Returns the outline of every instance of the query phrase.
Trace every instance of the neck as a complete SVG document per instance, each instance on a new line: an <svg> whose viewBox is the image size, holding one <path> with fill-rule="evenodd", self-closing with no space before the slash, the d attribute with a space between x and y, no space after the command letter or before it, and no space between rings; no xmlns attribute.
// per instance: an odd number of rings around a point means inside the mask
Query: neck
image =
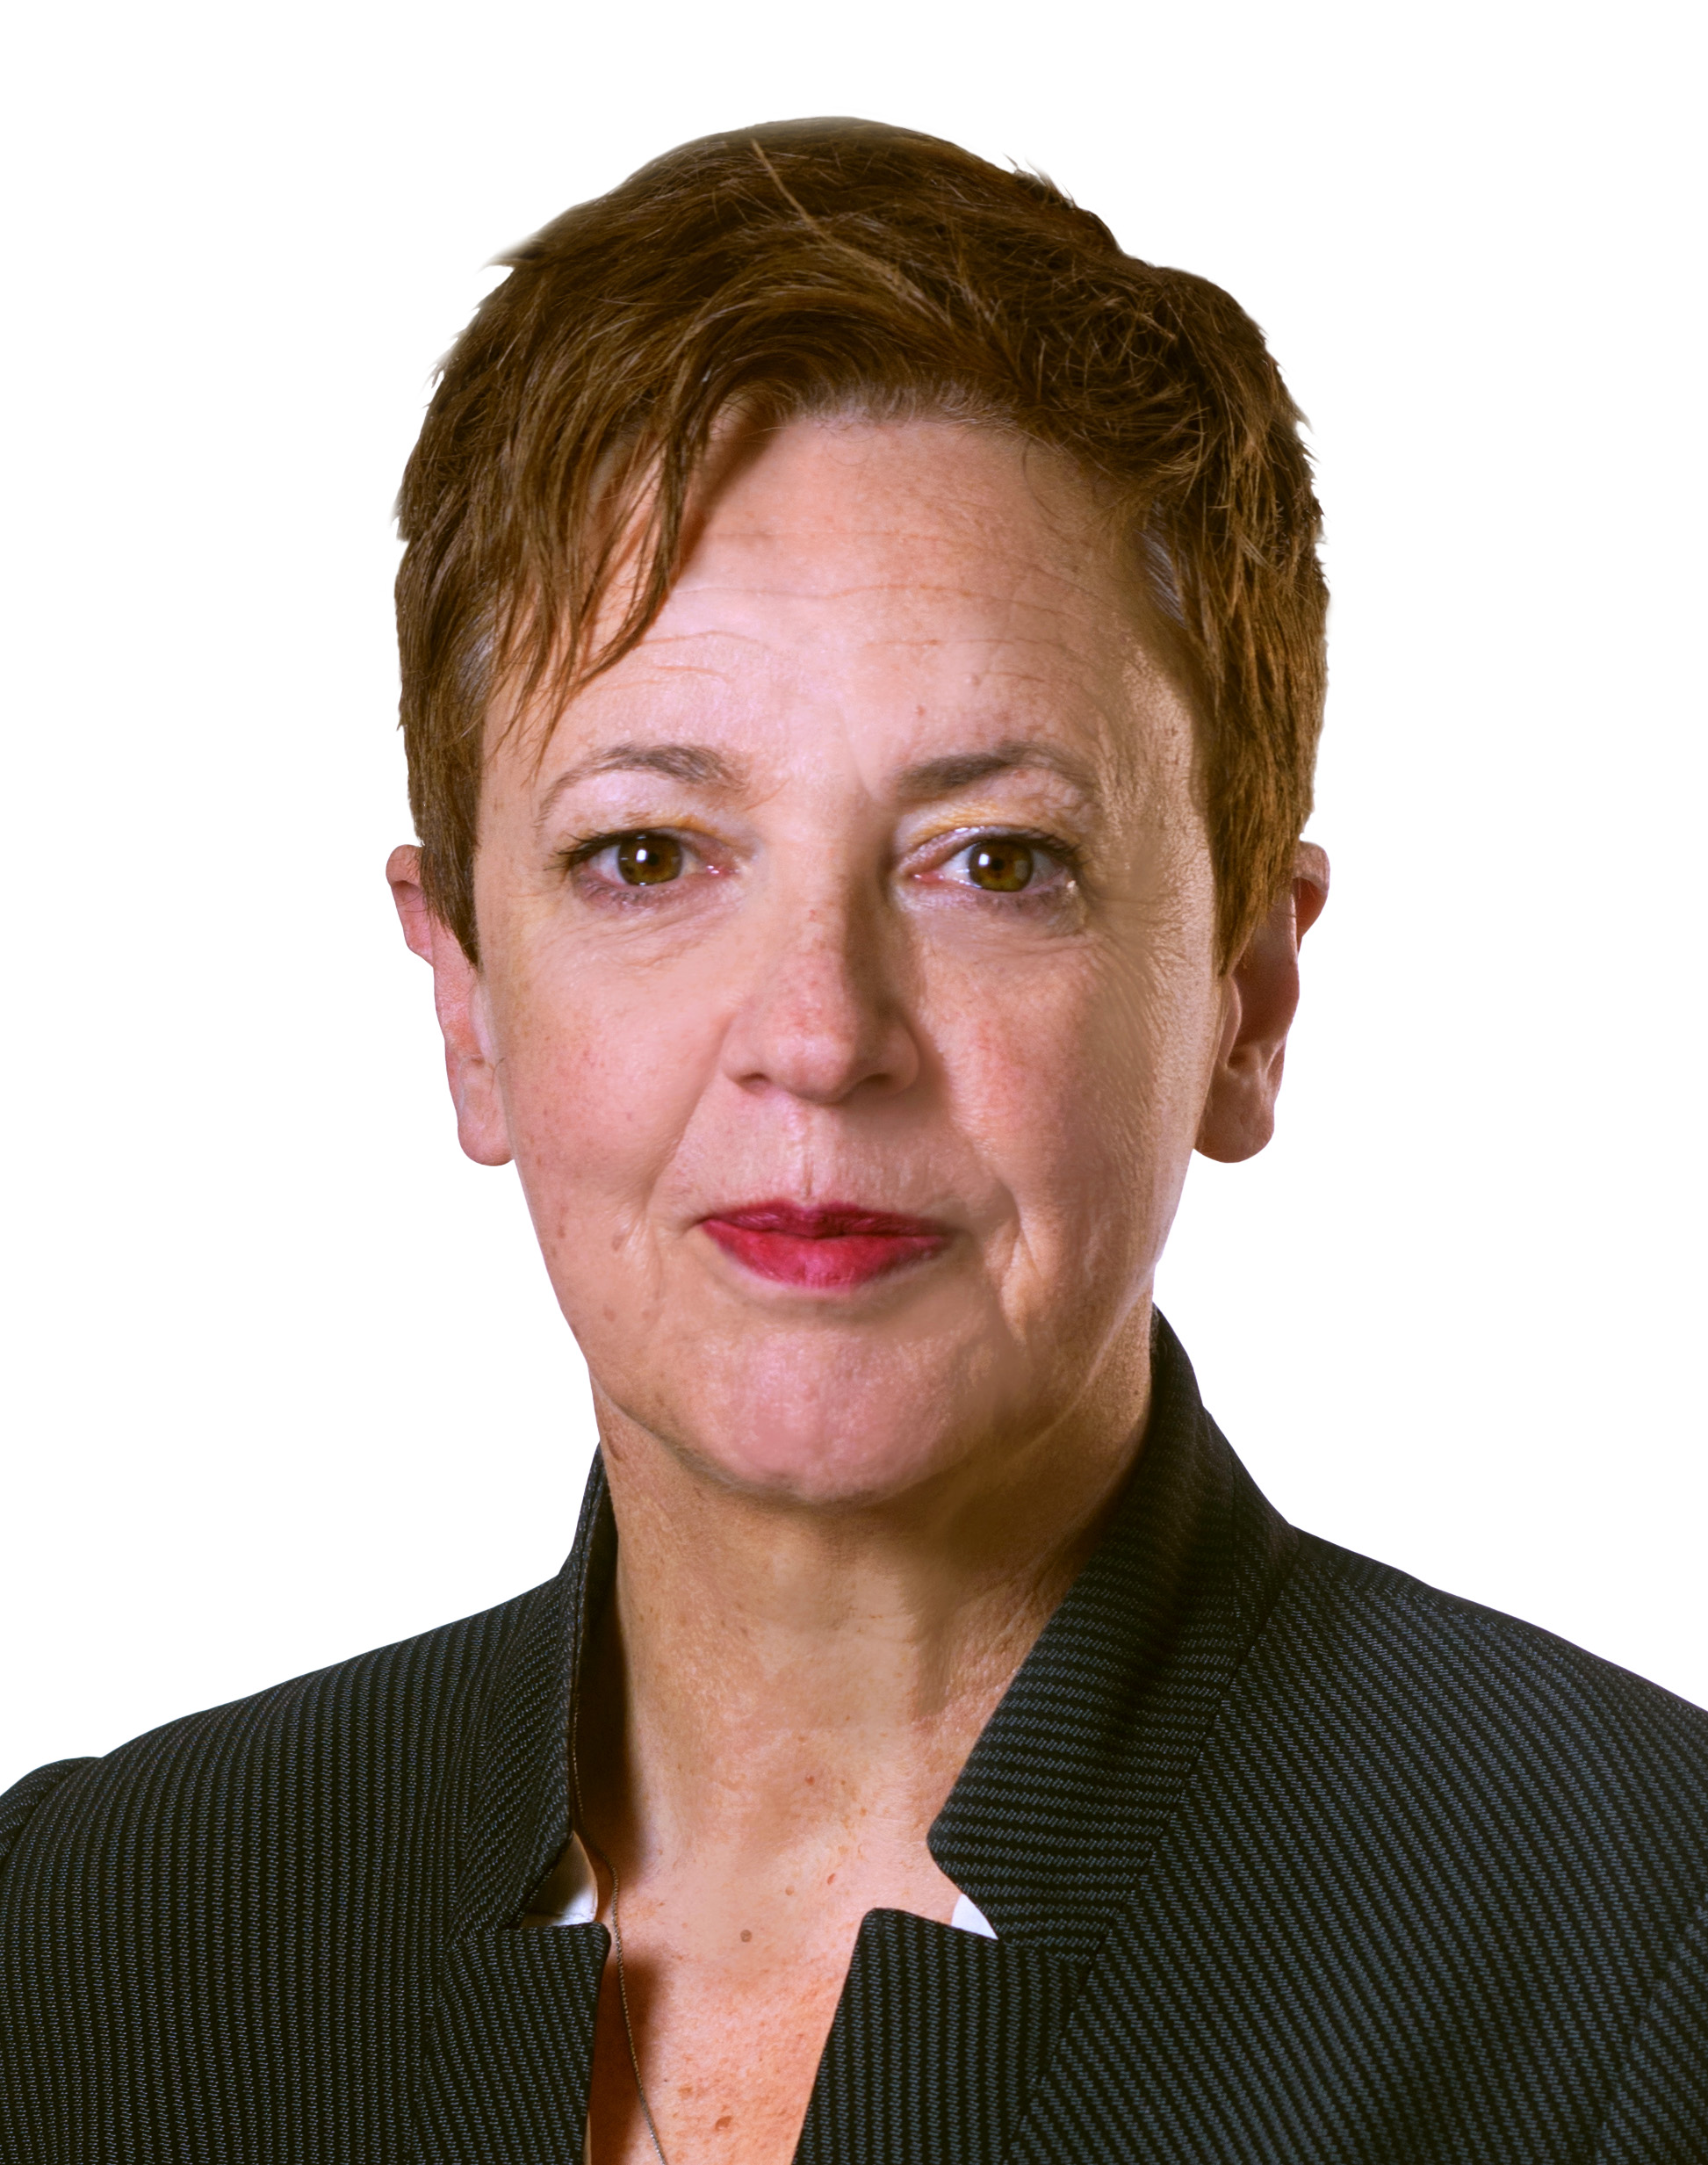
<svg viewBox="0 0 1708 2165"><path fill-rule="evenodd" d="M1089 1553L1135 1455L1149 1398L1148 1360L1065 1421L975 1457L884 1504L839 1511L737 1492L605 1403L599 1404L602 1441L620 1540L613 1597L587 1651L580 1743L584 1808L597 1840L631 1873L685 1855L722 1852L747 1868L849 1836L919 1845L996 1704Z"/></svg>

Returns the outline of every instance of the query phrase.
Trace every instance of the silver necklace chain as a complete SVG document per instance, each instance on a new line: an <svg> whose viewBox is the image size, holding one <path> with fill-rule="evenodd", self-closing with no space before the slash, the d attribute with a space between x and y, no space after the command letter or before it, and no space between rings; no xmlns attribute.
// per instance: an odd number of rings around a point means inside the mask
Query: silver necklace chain
<svg viewBox="0 0 1708 2165"><path fill-rule="evenodd" d="M581 1799L576 1740L573 1731L570 1757L578 1829L587 1848L609 1873L611 1882L611 1924L621 2010L630 2061L638 2101L659 2165L669 2165L643 2082L627 1991L623 1939L620 1921L620 1880L615 1866L587 1829Z"/></svg>

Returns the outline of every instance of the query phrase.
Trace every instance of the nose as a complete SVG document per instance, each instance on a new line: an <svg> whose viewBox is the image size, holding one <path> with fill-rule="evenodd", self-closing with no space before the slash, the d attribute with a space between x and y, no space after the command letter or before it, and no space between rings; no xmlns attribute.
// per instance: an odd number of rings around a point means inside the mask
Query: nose
<svg viewBox="0 0 1708 2165"><path fill-rule="evenodd" d="M749 953L747 991L724 1036L724 1072L747 1091L775 1090L816 1105L840 1105L858 1094L894 1094L910 1087L921 1070L920 1047L905 1001L905 965L897 927L887 922L881 899L822 891L811 898L775 895L763 932Z"/></svg>

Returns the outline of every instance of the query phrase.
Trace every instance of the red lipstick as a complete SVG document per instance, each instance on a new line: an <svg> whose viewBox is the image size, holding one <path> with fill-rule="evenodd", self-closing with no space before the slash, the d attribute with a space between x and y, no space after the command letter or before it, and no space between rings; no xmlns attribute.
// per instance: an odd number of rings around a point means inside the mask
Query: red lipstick
<svg viewBox="0 0 1708 2165"><path fill-rule="evenodd" d="M700 1223L723 1252L760 1276L776 1282L815 1290L849 1291L941 1251L950 1238L948 1229L929 1220L833 1202L807 1207L776 1200L710 1216Z"/></svg>

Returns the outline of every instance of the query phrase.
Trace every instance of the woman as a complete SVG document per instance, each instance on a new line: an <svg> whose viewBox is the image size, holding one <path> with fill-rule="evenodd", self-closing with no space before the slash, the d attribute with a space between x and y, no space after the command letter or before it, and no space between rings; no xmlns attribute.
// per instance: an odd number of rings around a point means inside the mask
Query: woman
<svg viewBox="0 0 1708 2165"><path fill-rule="evenodd" d="M1252 325L1214 288L1134 262L1051 188L901 131L821 122L690 145L530 242L450 357L402 495L404 714L421 843L389 869L409 945L430 963L464 1150L519 1168L550 1276L592 1373L602 1448L564 1575L501 1609L35 1778L11 1799L4 1920L8 2156L673 2160L1104 2158L1683 2158L1708 2105L1700 2054L1708 1721L1614 1670L1286 1527L1211 1425L1150 1291L1191 1151L1243 1158L1267 1140L1297 989L1297 944L1327 894L1322 853L1300 842L1323 682L1315 512L1290 402Z"/></svg>

